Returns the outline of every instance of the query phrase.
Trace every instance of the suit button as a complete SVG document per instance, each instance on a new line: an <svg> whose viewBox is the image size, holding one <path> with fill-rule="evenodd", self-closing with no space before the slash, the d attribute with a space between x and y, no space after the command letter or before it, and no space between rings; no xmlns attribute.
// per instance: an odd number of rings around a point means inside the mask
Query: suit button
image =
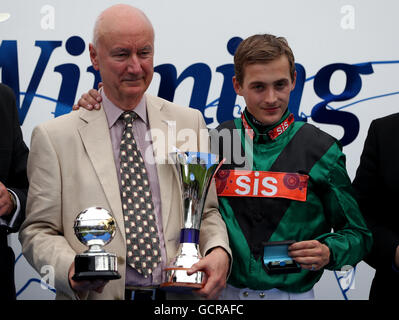
<svg viewBox="0 0 399 320"><path fill-rule="evenodd" d="M259 297L262 298L266 297L265 296L265 294L266 293L263 292L259 293Z"/></svg>
<svg viewBox="0 0 399 320"><path fill-rule="evenodd" d="M243 294L244 297L248 297L249 295L250 294L246 291L244 291Z"/></svg>

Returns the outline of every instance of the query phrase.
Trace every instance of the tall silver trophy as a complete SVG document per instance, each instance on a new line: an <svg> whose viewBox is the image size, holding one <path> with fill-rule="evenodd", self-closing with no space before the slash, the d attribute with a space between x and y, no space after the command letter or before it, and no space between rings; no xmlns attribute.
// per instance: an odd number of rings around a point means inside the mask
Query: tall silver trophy
<svg viewBox="0 0 399 320"><path fill-rule="evenodd" d="M174 170L181 185L183 213L184 215L183 224L180 235L180 243L177 254L175 257L164 270L166 274L166 281L159 286L167 291L184 292L203 287L204 272L197 272L189 276L187 275L187 271L191 266L199 261L201 257L199 250L199 240L201 220L205 201L212 178L220 166L216 155L208 153L192 152L174 152L169 155L174 165Z"/></svg>
<svg viewBox="0 0 399 320"><path fill-rule="evenodd" d="M101 279L106 280L119 279L121 277L117 270L117 259L116 255L105 251L103 247L111 241L115 234L115 222L109 211L100 207L90 207L81 212L75 220L74 227L75 234L81 243L90 247L88 250L81 254L76 255L75 260L75 273L72 279L76 281Z"/></svg>

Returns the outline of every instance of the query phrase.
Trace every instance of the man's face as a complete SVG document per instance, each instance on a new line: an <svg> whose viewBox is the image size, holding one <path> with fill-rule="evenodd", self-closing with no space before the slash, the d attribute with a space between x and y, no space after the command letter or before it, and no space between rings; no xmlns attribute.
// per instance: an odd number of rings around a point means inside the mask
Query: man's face
<svg viewBox="0 0 399 320"><path fill-rule="evenodd" d="M154 38L152 29L144 25L141 27L136 25L134 28L117 28L103 33L99 39L96 49L90 44L90 53L93 65L95 69L100 71L106 95L113 102L121 108L126 108L130 101L135 104L139 101L150 84L153 76L153 68Z"/></svg>
<svg viewBox="0 0 399 320"><path fill-rule="evenodd" d="M257 63L247 65L244 70L244 78L241 86L234 76L233 83L236 93L244 98L249 112L259 121L266 125L272 125L278 122L288 108L290 94L295 86L296 75L291 80L289 63L287 57L284 55L268 63Z"/></svg>

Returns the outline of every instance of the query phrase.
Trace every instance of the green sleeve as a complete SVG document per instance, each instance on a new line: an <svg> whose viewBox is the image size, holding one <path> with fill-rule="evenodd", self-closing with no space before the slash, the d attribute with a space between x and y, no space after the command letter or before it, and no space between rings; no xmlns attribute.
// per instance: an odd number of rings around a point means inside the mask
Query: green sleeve
<svg viewBox="0 0 399 320"><path fill-rule="evenodd" d="M330 164L330 168L323 192L322 199L326 217L333 229L330 233L325 233L316 239L327 245L330 250L330 262L325 269L336 270L340 270L343 266L348 265L354 266L364 258L371 248L372 244L372 235L370 231L367 227L358 205L354 197L350 179L347 173L345 165L345 156L335 144L330 151L335 151L337 154L336 161Z"/></svg>

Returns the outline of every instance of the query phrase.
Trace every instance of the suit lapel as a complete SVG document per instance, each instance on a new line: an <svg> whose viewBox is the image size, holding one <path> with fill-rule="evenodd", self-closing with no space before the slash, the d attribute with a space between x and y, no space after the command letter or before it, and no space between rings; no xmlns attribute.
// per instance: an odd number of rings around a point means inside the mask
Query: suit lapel
<svg viewBox="0 0 399 320"><path fill-rule="evenodd" d="M169 219L170 210L172 198L172 187L174 176L172 167L167 161L168 153L171 152L174 145L173 137L175 128L174 122L165 111L162 104L155 100L150 96L146 96L148 118L151 130L151 134L153 143L154 157L157 164L157 169L159 181L162 208L163 226L164 230L166 230Z"/></svg>
<svg viewBox="0 0 399 320"><path fill-rule="evenodd" d="M103 189L113 215L124 240L125 240L125 233L123 229L124 223L121 204L120 191L115 166L112 147L107 120L103 107L98 111L92 111L82 110L81 113L82 125L79 129L79 133L83 144L87 151L88 156L97 174L100 183Z"/></svg>

